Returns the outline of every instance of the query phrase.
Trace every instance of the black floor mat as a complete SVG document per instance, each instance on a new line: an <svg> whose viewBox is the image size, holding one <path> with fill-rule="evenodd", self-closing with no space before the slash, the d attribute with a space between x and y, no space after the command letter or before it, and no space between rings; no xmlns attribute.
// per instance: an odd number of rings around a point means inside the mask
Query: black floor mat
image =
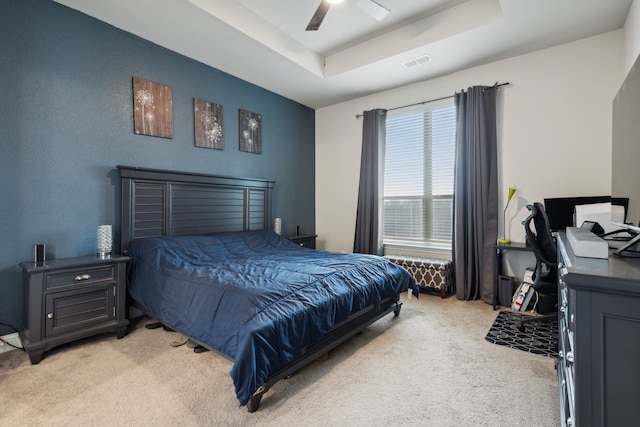
<svg viewBox="0 0 640 427"><path fill-rule="evenodd" d="M485 338L488 342L509 347L536 354L545 355L551 357L556 357L558 350L558 324L557 319L548 321L528 323L524 332L518 331L517 326L522 317L532 317L510 311L501 311L497 317Z"/></svg>

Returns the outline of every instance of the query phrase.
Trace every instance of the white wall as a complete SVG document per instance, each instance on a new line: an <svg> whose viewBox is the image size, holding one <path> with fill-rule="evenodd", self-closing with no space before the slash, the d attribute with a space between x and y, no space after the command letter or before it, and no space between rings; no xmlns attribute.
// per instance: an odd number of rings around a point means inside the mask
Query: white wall
<svg viewBox="0 0 640 427"><path fill-rule="evenodd" d="M476 85L491 85L496 82L509 82L510 86L500 88L499 136L500 192L505 195L507 187L514 186L518 189L508 209L507 233L513 241L525 241L521 222L527 215L526 204L552 197L602 195L611 193L611 103L624 77L623 29L571 43L469 69L447 76L418 83L316 110L316 229L319 249L350 252L353 245L360 159L362 123L355 115L374 108L390 108L451 95L457 90Z"/></svg>
<svg viewBox="0 0 640 427"><path fill-rule="evenodd" d="M623 44L624 50L624 63L623 76L626 76L640 53L640 1L634 1L628 14L625 24L623 33L624 40Z"/></svg>

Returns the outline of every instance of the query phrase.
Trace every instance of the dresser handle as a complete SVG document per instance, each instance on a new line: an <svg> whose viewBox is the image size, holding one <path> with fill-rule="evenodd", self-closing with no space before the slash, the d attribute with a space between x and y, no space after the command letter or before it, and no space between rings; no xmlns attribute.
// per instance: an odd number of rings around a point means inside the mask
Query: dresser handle
<svg viewBox="0 0 640 427"><path fill-rule="evenodd" d="M84 275L79 275L75 277L75 281L79 281L86 280L90 279L92 277L88 274L82 274Z"/></svg>
<svg viewBox="0 0 640 427"><path fill-rule="evenodd" d="M52 319L53 319L54 315L53 313L48 313L47 316L47 318Z"/></svg>

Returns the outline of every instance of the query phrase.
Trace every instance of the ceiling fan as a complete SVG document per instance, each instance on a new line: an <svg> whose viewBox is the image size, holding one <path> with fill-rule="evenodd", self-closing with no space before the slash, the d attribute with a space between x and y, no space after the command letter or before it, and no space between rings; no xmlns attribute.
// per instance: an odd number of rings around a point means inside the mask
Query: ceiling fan
<svg viewBox="0 0 640 427"><path fill-rule="evenodd" d="M356 6L375 19L381 21L391 11L373 0L349 0ZM332 4L340 3L344 0L322 0L311 19L305 31L314 31L318 30L328 11Z"/></svg>

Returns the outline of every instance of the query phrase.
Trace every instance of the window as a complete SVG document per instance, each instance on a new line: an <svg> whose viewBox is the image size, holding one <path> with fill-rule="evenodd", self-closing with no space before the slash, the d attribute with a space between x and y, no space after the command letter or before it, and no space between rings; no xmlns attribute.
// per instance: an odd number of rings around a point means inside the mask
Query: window
<svg viewBox="0 0 640 427"><path fill-rule="evenodd" d="M384 175L383 241L385 245L398 245L450 249L452 237L453 196L456 122L455 108L452 99L447 99L445 102L424 107L417 111L388 114L386 126L386 141Z"/></svg>

